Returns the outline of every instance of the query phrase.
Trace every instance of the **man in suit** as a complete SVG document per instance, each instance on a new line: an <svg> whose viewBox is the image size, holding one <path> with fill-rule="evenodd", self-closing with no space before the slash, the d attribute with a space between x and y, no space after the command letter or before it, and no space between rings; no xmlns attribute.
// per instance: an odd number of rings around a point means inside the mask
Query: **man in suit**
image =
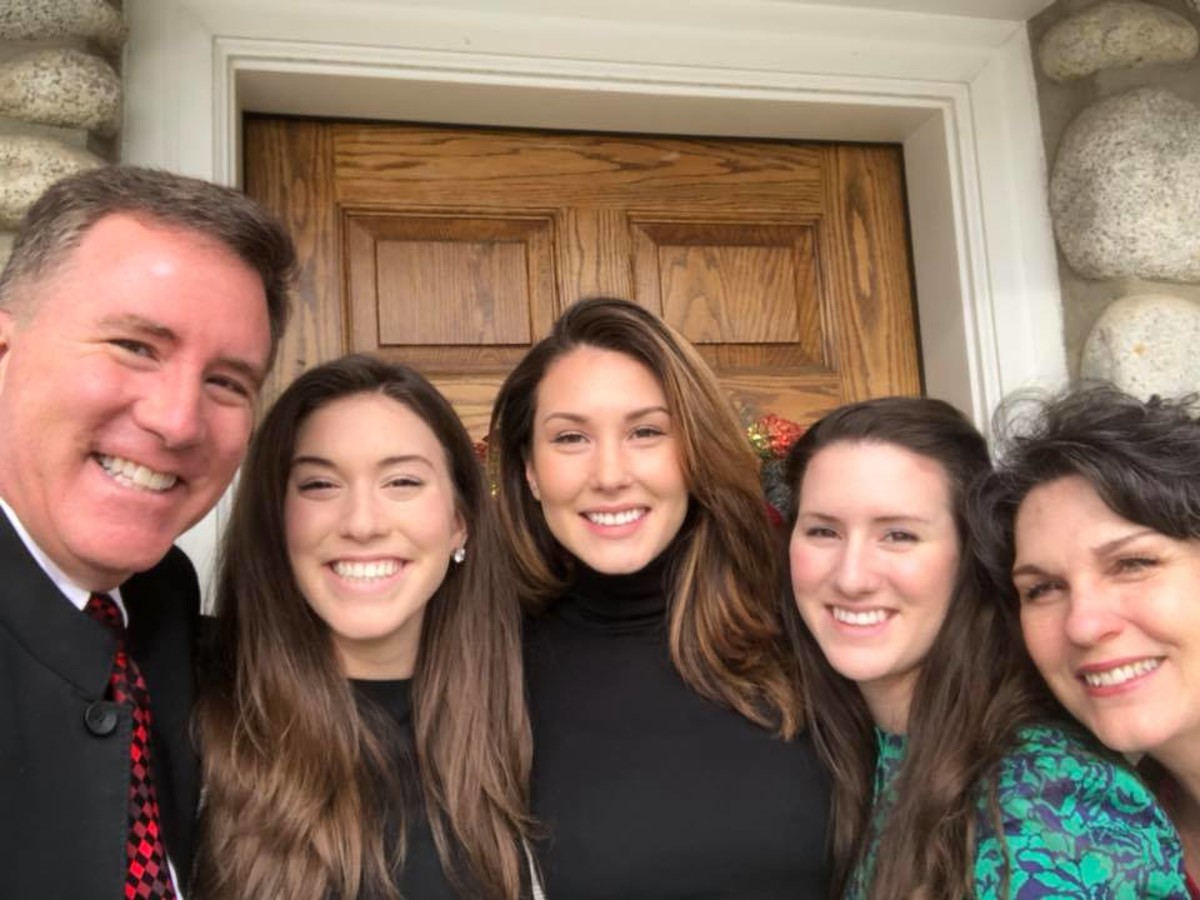
<svg viewBox="0 0 1200 900"><path fill-rule="evenodd" d="M212 508L236 472L250 438L258 395L286 321L294 251L287 233L258 206L236 191L162 172L116 165L70 178L52 187L27 213L0 279L0 700L0 897L56 898L178 897L191 869L199 767L187 730L195 686L192 650L200 603L194 570L172 541Z"/></svg>

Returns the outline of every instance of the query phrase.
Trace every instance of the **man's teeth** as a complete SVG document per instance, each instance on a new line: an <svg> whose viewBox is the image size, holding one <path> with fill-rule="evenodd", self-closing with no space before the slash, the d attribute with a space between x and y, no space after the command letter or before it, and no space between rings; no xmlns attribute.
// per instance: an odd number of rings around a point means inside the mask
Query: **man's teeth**
<svg viewBox="0 0 1200 900"><path fill-rule="evenodd" d="M386 578L396 573L401 568L397 560L382 560L384 561L362 562L339 561L332 564L333 570L339 577L358 580L369 580Z"/></svg>
<svg viewBox="0 0 1200 900"><path fill-rule="evenodd" d="M645 508L635 508L616 512L589 512L585 514L589 521L602 526L618 526L628 524L641 518L647 513Z"/></svg>
<svg viewBox="0 0 1200 900"><path fill-rule="evenodd" d="M153 471L145 466L124 458L100 454L98 461L102 468L119 482L127 486L155 492L162 492L172 487L178 481L177 476Z"/></svg>
<svg viewBox="0 0 1200 900"><path fill-rule="evenodd" d="M856 626L867 626L879 624L886 620L889 615L887 610L880 609L861 611L856 611L834 606L832 610L832 615L837 621Z"/></svg>
<svg viewBox="0 0 1200 900"><path fill-rule="evenodd" d="M1101 672L1090 672L1084 673L1083 678L1088 685L1094 687L1103 687L1120 685L1156 669L1161 665L1162 659L1146 659Z"/></svg>

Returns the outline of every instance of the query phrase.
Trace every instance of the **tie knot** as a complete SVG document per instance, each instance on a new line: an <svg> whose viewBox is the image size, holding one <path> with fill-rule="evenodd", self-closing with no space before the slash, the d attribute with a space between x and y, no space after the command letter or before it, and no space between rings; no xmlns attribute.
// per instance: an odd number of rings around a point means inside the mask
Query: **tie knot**
<svg viewBox="0 0 1200 900"><path fill-rule="evenodd" d="M118 641L123 640L125 629L123 618L121 611L111 596L107 594L93 593L84 608L85 613L108 629Z"/></svg>

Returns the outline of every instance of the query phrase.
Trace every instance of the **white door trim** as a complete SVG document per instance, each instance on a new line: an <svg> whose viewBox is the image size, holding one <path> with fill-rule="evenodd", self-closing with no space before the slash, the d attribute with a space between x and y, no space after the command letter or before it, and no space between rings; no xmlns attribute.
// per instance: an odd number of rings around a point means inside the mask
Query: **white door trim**
<svg viewBox="0 0 1200 900"><path fill-rule="evenodd" d="M903 144L925 382L929 393L953 402L983 425L1003 394L1027 385L1056 386L1066 381L1066 364L1055 252L1046 200L1046 168L1027 36L1022 22L769 0L444 0L436 7L398 0L125 0L130 36L125 59L126 111L123 150L126 161L157 165L227 183L238 182L241 115L250 111L474 124L810 139L890 141Z"/></svg>

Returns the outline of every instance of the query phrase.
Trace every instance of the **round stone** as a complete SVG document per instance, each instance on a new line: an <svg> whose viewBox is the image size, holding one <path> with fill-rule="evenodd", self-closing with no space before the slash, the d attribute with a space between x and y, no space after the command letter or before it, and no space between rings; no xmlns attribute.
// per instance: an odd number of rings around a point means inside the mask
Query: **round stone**
<svg viewBox="0 0 1200 900"><path fill-rule="evenodd" d="M105 61L93 55L71 49L49 49L18 56L0 66L0 114L35 123L85 129L104 136L112 136L119 126L121 101L121 83L118 75Z"/></svg>
<svg viewBox="0 0 1200 900"><path fill-rule="evenodd" d="M1200 304L1167 294L1147 294L1126 297L1112 303L1100 317L1086 340L1081 361L1081 374L1084 378L1109 381L1122 390L1145 399L1155 394L1165 397L1174 397L1200 390L1200 355L1195 351L1200 345Z"/></svg>
<svg viewBox="0 0 1200 900"><path fill-rule="evenodd" d="M1075 271L1087 278L1139 277L1146 280L1200 282L1200 119L1200 108L1165 89L1141 88L1102 100L1085 110L1065 129L1050 181L1050 203L1055 233L1064 256Z"/></svg>
<svg viewBox="0 0 1200 900"><path fill-rule="evenodd" d="M16 226L25 212L50 184L65 176L104 165L105 161L85 151L67 146L49 139L16 135L0 136L0 170L6 174L0 181L0 228L11 228Z"/></svg>
<svg viewBox="0 0 1200 900"><path fill-rule="evenodd" d="M1039 46L1039 58L1044 73L1050 78L1063 81L1085 77L1105 69L1135 67L1154 64L1184 62L1195 56L1200 46L1200 37L1195 26L1184 17L1168 9L1138 0L1106 0L1058 22L1045 33Z"/></svg>
<svg viewBox="0 0 1200 900"><path fill-rule="evenodd" d="M90 39L108 50L116 50L124 41L127 32L120 12L105 0L18 0L0 4L0 39L13 40L48 40L72 37Z"/></svg>

